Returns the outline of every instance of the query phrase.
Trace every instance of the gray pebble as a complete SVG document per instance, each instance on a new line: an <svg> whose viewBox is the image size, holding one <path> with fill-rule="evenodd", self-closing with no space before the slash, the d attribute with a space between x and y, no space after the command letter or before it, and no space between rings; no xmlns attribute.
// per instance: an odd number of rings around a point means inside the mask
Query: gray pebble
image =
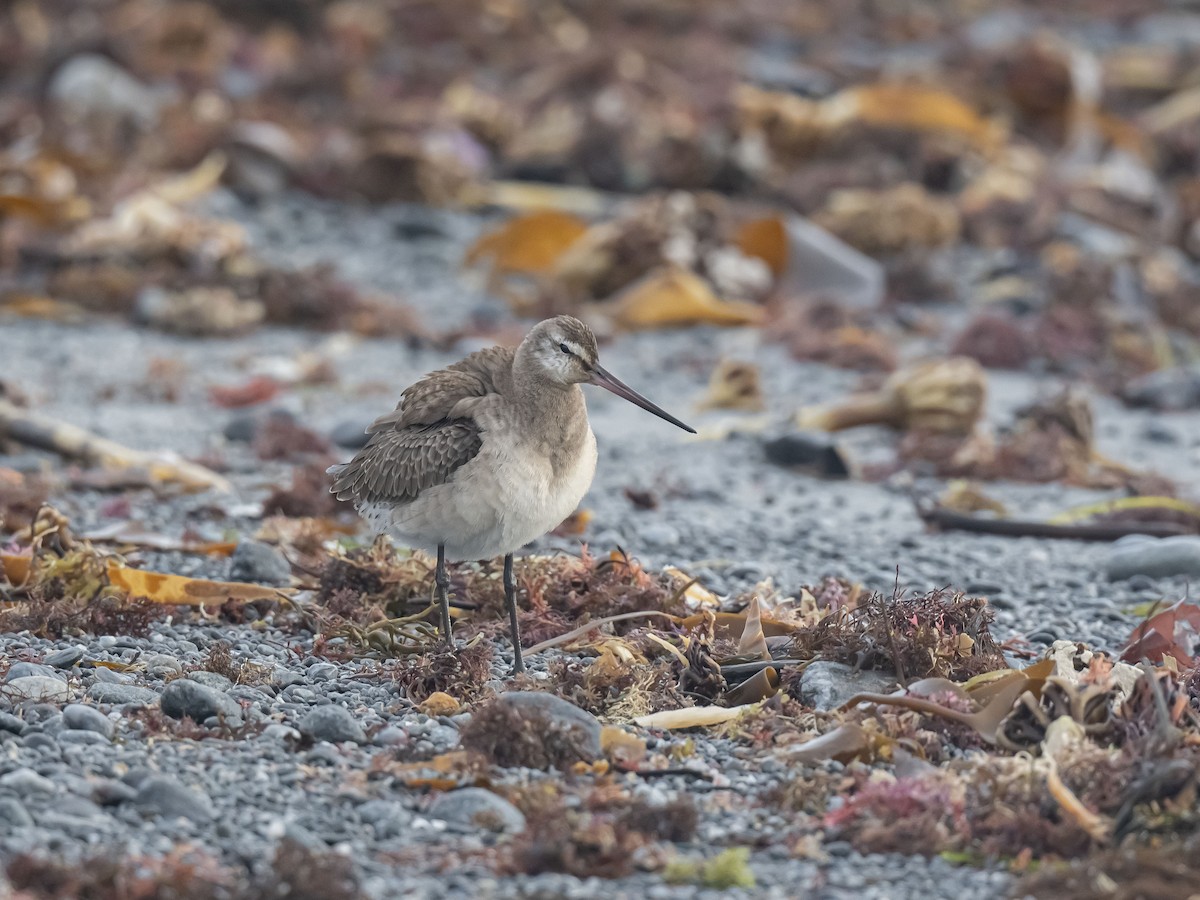
<svg viewBox="0 0 1200 900"><path fill-rule="evenodd" d="M110 743L110 739L101 734L91 731L66 730L56 735L59 745L92 746Z"/></svg>
<svg viewBox="0 0 1200 900"><path fill-rule="evenodd" d="M35 823L26 808L15 798L6 797L0 799L0 823L6 824L12 829L29 827Z"/></svg>
<svg viewBox="0 0 1200 900"><path fill-rule="evenodd" d="M22 661L12 664L5 676L5 682L11 682L21 678L37 676L55 678L61 680L61 675L48 665Z"/></svg>
<svg viewBox="0 0 1200 900"><path fill-rule="evenodd" d="M525 817L513 804L489 790L476 787L468 787L438 795L429 808L430 815L444 820L497 832L517 833L523 831L526 825Z"/></svg>
<svg viewBox="0 0 1200 900"><path fill-rule="evenodd" d="M44 659L45 665L62 669L69 669L82 660L84 653L84 648L79 646L72 646L55 651L47 655Z"/></svg>
<svg viewBox="0 0 1200 900"><path fill-rule="evenodd" d="M92 685L88 692L89 697L99 703L118 705L130 704L149 705L159 700L159 693L147 687L128 684L114 684L101 682Z"/></svg>
<svg viewBox="0 0 1200 900"><path fill-rule="evenodd" d="M29 768L19 768L0 776L0 787L5 787L21 795L54 793L56 789L52 781Z"/></svg>
<svg viewBox="0 0 1200 900"><path fill-rule="evenodd" d="M94 732L106 738L112 738L114 727L112 721L94 707L81 704L70 704L63 708L63 719L67 729L78 731Z"/></svg>
<svg viewBox="0 0 1200 900"><path fill-rule="evenodd" d="M197 822L208 822L212 817L212 810L208 798L182 784L173 778L165 776L151 776L142 782L134 799L134 804L145 812L169 818L181 817Z"/></svg>
<svg viewBox="0 0 1200 900"><path fill-rule="evenodd" d="M1115 543L1105 563L1106 575L1110 581L1123 580L1139 574L1154 578L1178 576L1200 577L1200 536L1184 535L1159 539L1140 538L1124 539Z"/></svg>
<svg viewBox="0 0 1200 900"><path fill-rule="evenodd" d="M871 670L854 671L851 666L829 661L815 661L806 667L800 679L799 699L804 705L820 710L829 710L838 707L855 694L864 692L888 693L897 687L896 676L891 672Z"/></svg>
<svg viewBox="0 0 1200 900"><path fill-rule="evenodd" d="M231 578L235 580L270 585L286 585L291 579L291 566L281 552L276 548L263 542L251 540L241 540L232 554Z"/></svg>
<svg viewBox="0 0 1200 900"><path fill-rule="evenodd" d="M56 677L41 675L32 675L17 678L7 682L2 691L3 695L15 701L60 702L68 700L70 696L70 690L67 684Z"/></svg>
<svg viewBox="0 0 1200 900"><path fill-rule="evenodd" d="M10 732L14 734L20 734L26 725L25 721L18 717L6 712L0 712L0 731Z"/></svg>
<svg viewBox="0 0 1200 900"><path fill-rule="evenodd" d="M227 677L218 673L204 670L190 672L187 676L189 680L220 691L227 691L233 686L233 682Z"/></svg>
<svg viewBox="0 0 1200 900"><path fill-rule="evenodd" d="M335 704L329 704L314 708L303 717L298 724L300 733L314 742L326 741L334 743L349 741L362 744L367 740L363 729L351 713L343 707Z"/></svg>
<svg viewBox="0 0 1200 900"><path fill-rule="evenodd" d="M170 717L178 719L189 717L197 722L203 722L211 717L226 718L241 717L241 708L239 704L221 691L208 687L190 679L179 679L172 682L163 690L160 701L163 712Z"/></svg>
<svg viewBox="0 0 1200 900"><path fill-rule="evenodd" d="M117 671L104 667L96 667L91 673L95 682L114 684L131 684L135 683L137 679L131 674Z"/></svg>

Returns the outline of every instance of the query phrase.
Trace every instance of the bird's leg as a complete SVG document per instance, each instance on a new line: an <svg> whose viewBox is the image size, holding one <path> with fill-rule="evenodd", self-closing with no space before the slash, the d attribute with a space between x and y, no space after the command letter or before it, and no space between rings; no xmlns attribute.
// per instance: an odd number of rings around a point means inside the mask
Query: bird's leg
<svg viewBox="0 0 1200 900"><path fill-rule="evenodd" d="M516 595L516 589L513 571L513 553L505 555L503 577L506 607L508 611L511 637L514 655L514 673L519 674L525 672L525 666L523 661L521 641L517 616Z"/></svg>
<svg viewBox="0 0 1200 900"><path fill-rule="evenodd" d="M440 606L441 628L442 636L448 648L453 648L452 628L450 616L448 591L449 585L449 577L446 569L445 556L445 548L443 544L439 544L435 577L438 599Z"/></svg>

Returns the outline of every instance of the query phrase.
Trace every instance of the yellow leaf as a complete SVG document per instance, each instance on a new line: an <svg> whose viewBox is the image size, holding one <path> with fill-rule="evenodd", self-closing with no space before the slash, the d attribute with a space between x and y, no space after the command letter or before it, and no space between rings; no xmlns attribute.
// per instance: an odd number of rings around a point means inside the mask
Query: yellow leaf
<svg viewBox="0 0 1200 900"><path fill-rule="evenodd" d="M493 271L538 274L548 272L559 258L589 227L578 216L554 210L539 210L518 215L498 228L483 235L468 249L464 260L466 265L473 265L485 259L490 259Z"/></svg>
<svg viewBox="0 0 1200 900"><path fill-rule="evenodd" d="M704 280L692 272L676 267L666 267L652 272L618 294L612 301L612 316L622 325L632 328L644 328L702 324L733 325L760 324L764 318L764 309L752 303L720 300Z"/></svg>
<svg viewBox="0 0 1200 900"><path fill-rule="evenodd" d="M109 561L107 572L110 584L122 589L132 596L143 597L153 602L171 605L219 605L231 600L246 602L261 600L276 600L286 597L286 593L278 589L240 582L219 582L142 570L126 568L113 561Z"/></svg>
<svg viewBox="0 0 1200 900"><path fill-rule="evenodd" d="M637 726L670 730L715 725L730 721L744 713L757 707L756 702L739 706L729 707L704 706L662 711L639 717L633 720Z"/></svg>
<svg viewBox="0 0 1200 900"><path fill-rule="evenodd" d="M734 238L734 243L744 254L762 259L769 267L776 278L780 277L786 269L788 260L788 237L783 220L778 215L746 222L739 229Z"/></svg>
<svg viewBox="0 0 1200 900"><path fill-rule="evenodd" d="M941 89L919 85L899 83L882 83L855 87L841 92L822 103L822 114L830 123L839 125L852 121L859 121L878 127L959 134L983 149L989 149L998 145L1004 133L998 125L984 118L958 97Z"/></svg>

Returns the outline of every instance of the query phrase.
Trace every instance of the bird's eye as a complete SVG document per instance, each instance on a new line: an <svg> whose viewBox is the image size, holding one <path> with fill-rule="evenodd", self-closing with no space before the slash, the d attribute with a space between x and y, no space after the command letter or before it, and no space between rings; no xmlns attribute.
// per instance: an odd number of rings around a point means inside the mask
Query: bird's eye
<svg viewBox="0 0 1200 900"><path fill-rule="evenodd" d="M571 355L571 351L569 347L564 343L560 343L559 348L564 354Z"/></svg>

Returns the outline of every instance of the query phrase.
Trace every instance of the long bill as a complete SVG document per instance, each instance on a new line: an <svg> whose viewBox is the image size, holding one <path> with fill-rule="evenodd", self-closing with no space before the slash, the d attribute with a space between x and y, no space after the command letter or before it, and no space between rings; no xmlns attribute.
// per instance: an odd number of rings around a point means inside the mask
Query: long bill
<svg viewBox="0 0 1200 900"><path fill-rule="evenodd" d="M671 415L631 388L602 367L596 364L590 384L599 386L692 434L697 433L694 429Z"/></svg>

